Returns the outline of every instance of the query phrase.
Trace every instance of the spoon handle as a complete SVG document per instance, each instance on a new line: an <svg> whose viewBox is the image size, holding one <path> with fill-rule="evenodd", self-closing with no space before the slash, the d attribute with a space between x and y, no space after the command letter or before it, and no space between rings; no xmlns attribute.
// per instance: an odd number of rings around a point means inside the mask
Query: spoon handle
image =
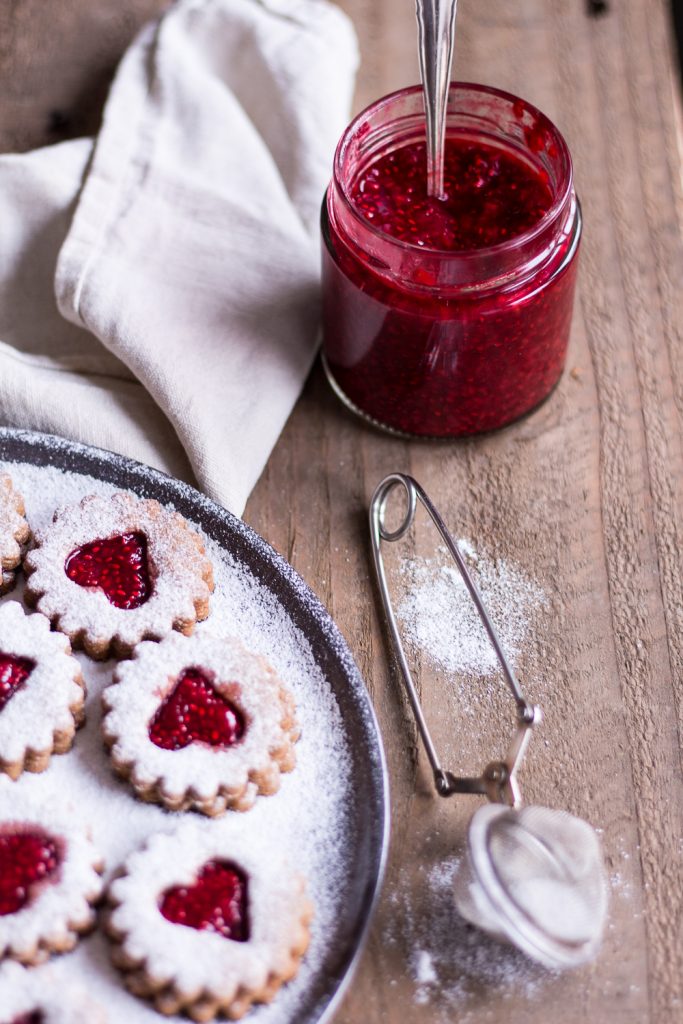
<svg viewBox="0 0 683 1024"><path fill-rule="evenodd" d="M441 197L443 193L445 128L448 93L453 54L454 31L457 0L416 0L416 12L418 24L420 70L424 93L427 133L427 191L430 196Z"/></svg>

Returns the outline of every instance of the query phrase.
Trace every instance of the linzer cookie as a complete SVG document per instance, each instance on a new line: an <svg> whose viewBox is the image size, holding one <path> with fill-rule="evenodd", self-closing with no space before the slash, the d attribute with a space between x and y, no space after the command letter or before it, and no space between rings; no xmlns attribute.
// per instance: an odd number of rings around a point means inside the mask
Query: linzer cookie
<svg viewBox="0 0 683 1024"><path fill-rule="evenodd" d="M38 773L46 768L53 753L62 754L71 748L76 728L83 722L84 685L79 664L71 654L69 642L65 636L50 631L50 624L44 616L27 614L19 603L12 601L0 606L0 771L15 779L25 770Z"/></svg>
<svg viewBox="0 0 683 1024"><path fill-rule="evenodd" d="M8 814L3 804L3 814L0 820L0 959L11 958L26 964L40 963L52 953L68 951L76 945L80 934L90 929L94 922L93 906L102 892L100 873L103 866L100 856L83 830L46 812Z"/></svg>
<svg viewBox="0 0 683 1024"><path fill-rule="evenodd" d="M106 1016L101 1007L93 1002L80 986L65 984L63 979L56 977L50 967L39 969L27 969L14 962L6 962L0 968L0 1024L87 1024L106 1024Z"/></svg>
<svg viewBox="0 0 683 1024"><path fill-rule="evenodd" d="M265 847L233 817L209 829L186 823L173 835L155 834L144 849L129 856L122 876L111 882L108 897L113 908L106 926L114 942L113 957L132 993L152 1000L158 1011L167 1014L185 1012L196 1021L209 1021L219 1014L238 1020L254 1002L270 1002L282 984L294 977L308 945L312 906L306 895L304 880L285 865L275 849Z"/></svg>
<svg viewBox="0 0 683 1024"><path fill-rule="evenodd" d="M7 474L0 474L0 594L4 594L14 586L16 571L21 562L24 550L29 540L30 530L24 515L25 511L23 498L14 488L11 477Z"/></svg>
<svg viewBox="0 0 683 1024"><path fill-rule="evenodd" d="M52 525L36 536L36 546L23 562L27 576L27 598L70 639L74 647L82 647L92 658L103 659L111 655L128 658L134 646L143 639L159 640L174 630L189 635L198 621L207 617L214 576L200 537L179 513L169 510L153 500L141 500L122 492L108 498L93 495L84 498L79 504L56 510Z"/></svg>
<svg viewBox="0 0 683 1024"><path fill-rule="evenodd" d="M250 652L237 639L219 639L203 633L188 638L175 634L158 644L144 643L137 647L131 661L118 665L113 684L102 694L106 713L102 725L116 771L130 782L140 797L175 810L193 809L214 817L228 809L249 810L258 794L272 794L279 789L281 772L291 771L295 764L294 744L299 736L293 698L266 660Z"/></svg>

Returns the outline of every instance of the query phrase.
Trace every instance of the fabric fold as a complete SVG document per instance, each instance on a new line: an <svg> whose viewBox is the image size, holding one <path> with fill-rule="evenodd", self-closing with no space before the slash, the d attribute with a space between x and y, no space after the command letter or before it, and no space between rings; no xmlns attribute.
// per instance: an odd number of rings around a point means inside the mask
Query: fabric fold
<svg viewBox="0 0 683 1024"><path fill-rule="evenodd" d="M32 209L15 215L20 226L11 244L0 241L0 253L10 247L18 263L30 244L39 250L43 268L26 308L13 313L12 276L0 262L0 363L11 368L0 385L0 415L11 424L38 427L129 454L186 478L193 475L208 494L239 515L297 398L315 353L318 324L318 218L335 144L347 120L357 59L355 36L344 14L322 0L180 0L160 21L144 29L124 57L113 84L95 146L84 139L23 156L0 158L0 208L21 205L20 166L33 167ZM35 406L46 392L53 393L44 416L37 416ZM52 296L46 283L59 249ZM17 181L14 198L2 194L9 179ZM39 332L27 309L42 309Z"/></svg>

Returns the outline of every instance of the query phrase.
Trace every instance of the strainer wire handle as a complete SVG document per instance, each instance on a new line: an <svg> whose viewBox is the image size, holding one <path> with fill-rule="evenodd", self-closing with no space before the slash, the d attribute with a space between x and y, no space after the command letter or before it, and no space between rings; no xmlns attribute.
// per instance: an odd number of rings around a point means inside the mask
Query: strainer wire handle
<svg viewBox="0 0 683 1024"><path fill-rule="evenodd" d="M459 550L439 513L424 490L413 477L401 473L392 473L383 479L375 490L370 505L370 530L373 559L384 610L409 700L433 773L437 792L444 797L460 792L487 795L490 800L518 806L521 799L515 776L525 752L532 728L540 718L540 709L528 703L505 654L477 587L471 576ZM424 506L456 564L493 646L507 684L516 702L518 727L505 760L489 764L481 776L474 778L456 776L442 767L424 715L402 642L390 595L381 549L382 542L395 542L404 537L414 521L418 500ZM390 530L384 525L388 498L396 487L402 487L406 494L408 506L402 521L396 529Z"/></svg>

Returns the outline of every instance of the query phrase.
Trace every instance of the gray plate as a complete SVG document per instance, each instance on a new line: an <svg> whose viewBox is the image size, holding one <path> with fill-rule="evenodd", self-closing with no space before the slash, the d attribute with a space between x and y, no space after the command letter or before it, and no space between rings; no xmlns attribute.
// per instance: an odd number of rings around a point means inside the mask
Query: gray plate
<svg viewBox="0 0 683 1024"><path fill-rule="evenodd" d="M327 611L290 565L242 521L189 486L140 463L97 449L43 434L0 428L0 460L44 466L55 466L67 471L88 475L173 506L184 515L200 524L208 536L242 562L259 582L271 590L310 643L314 655L338 702L351 756L351 782L356 798L350 808L351 838L347 848L351 882L328 940L328 951L320 970L312 979L301 1000L295 1024L315 1024L331 1018L360 953L379 892L385 864L389 829L388 788L385 761L378 726L366 688L345 642Z"/></svg>

